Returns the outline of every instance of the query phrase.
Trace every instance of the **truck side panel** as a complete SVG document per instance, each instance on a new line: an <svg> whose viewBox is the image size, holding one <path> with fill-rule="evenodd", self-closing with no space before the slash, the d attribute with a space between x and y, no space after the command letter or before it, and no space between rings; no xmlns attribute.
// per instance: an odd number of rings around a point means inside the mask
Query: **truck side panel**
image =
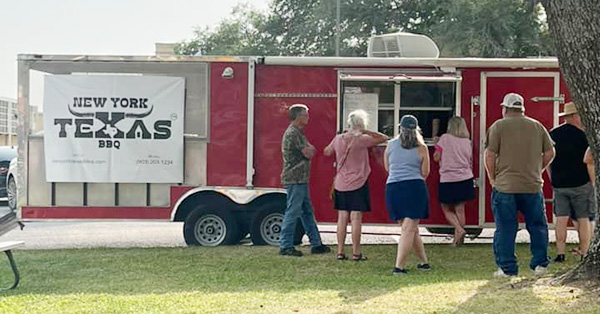
<svg viewBox="0 0 600 314"><path fill-rule="evenodd" d="M247 122L248 76L248 63L211 63L210 96L210 126L206 165L207 169L207 186L246 186L246 144ZM234 77L230 79L223 78L221 74L228 66L234 70Z"/></svg>

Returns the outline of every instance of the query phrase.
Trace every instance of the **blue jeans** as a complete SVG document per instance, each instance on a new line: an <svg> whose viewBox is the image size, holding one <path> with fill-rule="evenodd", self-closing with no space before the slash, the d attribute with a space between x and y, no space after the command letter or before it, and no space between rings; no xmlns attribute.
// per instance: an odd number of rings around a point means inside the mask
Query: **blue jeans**
<svg viewBox="0 0 600 314"><path fill-rule="evenodd" d="M548 230L545 211L543 194L541 192L529 194L525 193L514 194L504 193L498 191L494 189L492 193L492 208L496 225L496 230L494 234L493 249L496 263L506 274L513 275L518 274L518 270L517 259L515 253L515 240L518 229L517 211L521 212L525 219L526 227L530 235L531 240L530 247L532 258L529 265L532 270L538 266L546 267L549 263L549 259L547 255L548 243Z"/></svg>
<svg viewBox="0 0 600 314"><path fill-rule="evenodd" d="M317 227L313 209L309 196L308 184L291 184L285 186L287 193L287 207L284 214L283 224L280 236L280 249L282 250L291 248L294 246L293 242L298 218L300 218L305 231L309 238L312 247L317 247L322 245L320 235Z"/></svg>

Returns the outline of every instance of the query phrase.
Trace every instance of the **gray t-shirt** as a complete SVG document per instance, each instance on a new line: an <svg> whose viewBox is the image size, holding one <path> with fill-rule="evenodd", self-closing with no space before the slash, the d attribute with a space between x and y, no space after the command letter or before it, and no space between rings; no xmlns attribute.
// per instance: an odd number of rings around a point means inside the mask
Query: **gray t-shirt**
<svg viewBox="0 0 600 314"><path fill-rule="evenodd" d="M282 141L283 170L281 176L281 181L282 185L295 184L304 184L308 183L310 171L310 159L306 158L301 150L307 146L307 141L302 130L292 125L290 125L286 130L283 136Z"/></svg>

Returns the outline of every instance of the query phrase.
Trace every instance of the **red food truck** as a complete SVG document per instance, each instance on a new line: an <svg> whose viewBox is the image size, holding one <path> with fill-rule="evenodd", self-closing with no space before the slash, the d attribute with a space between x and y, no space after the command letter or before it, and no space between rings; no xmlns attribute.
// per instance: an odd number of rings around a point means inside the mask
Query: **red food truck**
<svg viewBox="0 0 600 314"><path fill-rule="evenodd" d="M310 107L311 119L305 131L307 138L320 151L311 162L310 191L318 223L333 223L338 218L328 194L334 174L334 158L322 156L322 150L336 134L344 129L345 116L353 109L364 109L371 115L372 129L394 136L401 116L409 113L416 116L427 142L432 146L432 138L445 132L448 119L456 114L466 120L473 144L473 168L477 198L466 205L467 227L475 235L482 228L494 226L490 205L491 190L486 178L483 160L483 144L487 128L502 115L500 104L505 93L515 92L525 96L527 115L538 120L549 129L558 125L560 105L571 99L555 58L494 59L474 58L400 57L270 57L41 55L23 54L18 56L19 70L18 109L19 113L18 202L19 217L22 221L80 219L148 219L184 222L184 236L187 244L211 246L237 243L249 233L254 244L277 244L285 205L285 191L280 184L281 162L281 137L288 124L287 107L302 102ZM383 167L384 145L370 149L372 173L369 182L373 210L363 217L366 224L392 224L385 207L384 192L387 173ZM46 73L44 104L44 128L40 133L33 130L29 99L31 70ZM439 178L437 164L432 162L431 174L427 179L430 196L430 217L421 223L431 231L442 232L449 228L436 197ZM160 93L167 89L142 78L170 78L177 101L160 103L151 97L130 96L129 90L154 89ZM57 123L57 116L49 117L55 108L68 107L72 119ZM548 220L552 224L551 188L547 183L544 187ZM87 153L100 155L107 151L107 160L88 161L80 158ZM143 167L166 162L177 166L169 171ZM112 120L96 110L103 100L111 110ZM57 100L76 84L79 92L65 96L69 105ZM57 156L65 151L71 151L67 169ZM161 110L162 105L167 118L157 118L148 124L145 120ZM126 127L114 122L118 114L131 123ZM165 146L161 139L168 129L172 142ZM101 98L98 93L106 85L112 94ZM93 146L83 150L76 148L84 142ZM110 165L97 176L95 171L105 164ZM119 170L130 158L136 163ZM143 149L145 158L131 157ZM113 83L95 80L109 77ZM135 147L120 155L126 146ZM98 178L108 172L111 177ZM91 84L79 82L92 79ZM82 165L92 167L81 171Z"/></svg>

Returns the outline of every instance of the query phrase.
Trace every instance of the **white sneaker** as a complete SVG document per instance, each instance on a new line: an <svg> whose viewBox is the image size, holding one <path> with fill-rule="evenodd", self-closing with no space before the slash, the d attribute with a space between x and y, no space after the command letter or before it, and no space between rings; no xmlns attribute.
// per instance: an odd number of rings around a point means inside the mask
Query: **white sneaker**
<svg viewBox="0 0 600 314"><path fill-rule="evenodd" d="M547 274L547 267L541 266L536 266L534 270L534 275L539 277Z"/></svg>
<svg viewBox="0 0 600 314"><path fill-rule="evenodd" d="M507 278L512 276L507 274L500 268L497 268L499 269L493 273L493 276L497 278Z"/></svg>

